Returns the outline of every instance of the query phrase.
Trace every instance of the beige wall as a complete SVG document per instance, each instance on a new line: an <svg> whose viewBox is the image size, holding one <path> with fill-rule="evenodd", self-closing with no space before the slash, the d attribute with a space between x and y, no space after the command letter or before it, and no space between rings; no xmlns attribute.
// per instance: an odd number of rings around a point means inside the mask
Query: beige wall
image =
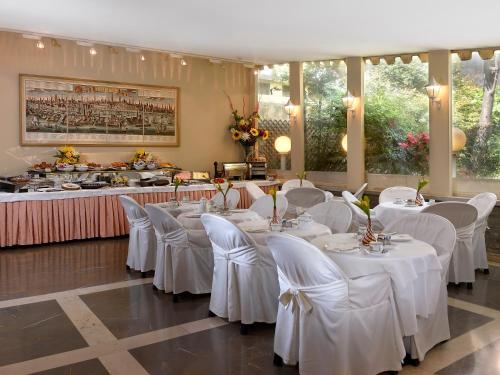
<svg viewBox="0 0 500 375"><path fill-rule="evenodd" d="M253 73L239 64L226 64L225 68L211 64L205 59L188 58L188 66L182 68L177 60L155 53L145 53L147 60L141 63L137 54L127 52L122 48L118 48L116 53L112 53L108 47L97 45L98 55L91 57L88 52L88 48L79 46L74 42L59 40L61 47L53 47L49 40L45 40L45 49L41 50L34 47L34 41L21 38L19 34L0 32L0 175L10 175L23 172L31 164L41 161L53 161L55 147L20 147L19 134L19 73L144 84L180 87L180 147L145 147L165 161L173 162L185 169L196 170L213 170L213 161L228 161L239 160L242 156L242 149L231 140L227 128L230 122L230 111L224 90L231 96L235 105L240 107L244 96L248 104L253 88ZM76 147L89 161L106 162L129 160L136 147L83 147Z"/></svg>

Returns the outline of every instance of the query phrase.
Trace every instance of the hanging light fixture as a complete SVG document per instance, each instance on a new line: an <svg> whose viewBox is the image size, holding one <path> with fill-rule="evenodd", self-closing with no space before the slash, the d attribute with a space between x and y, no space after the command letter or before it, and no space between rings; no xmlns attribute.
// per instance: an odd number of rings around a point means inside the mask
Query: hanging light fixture
<svg viewBox="0 0 500 375"><path fill-rule="evenodd" d="M89 54L92 56L98 55L97 54L97 50L93 47L92 46L89 50Z"/></svg>
<svg viewBox="0 0 500 375"><path fill-rule="evenodd" d="M140 59L142 61L146 61L146 59L145 55L141 54Z"/></svg>
<svg viewBox="0 0 500 375"><path fill-rule="evenodd" d="M183 58L181 58L180 63L182 66L186 66L188 65L187 61Z"/></svg>
<svg viewBox="0 0 500 375"><path fill-rule="evenodd" d="M296 108L297 106L289 99L285 105L284 106L285 110L288 115L292 117L295 116Z"/></svg>
<svg viewBox="0 0 500 375"><path fill-rule="evenodd" d="M37 45L35 46L39 49L44 49L45 47L45 46L42 40L38 40L35 45Z"/></svg>

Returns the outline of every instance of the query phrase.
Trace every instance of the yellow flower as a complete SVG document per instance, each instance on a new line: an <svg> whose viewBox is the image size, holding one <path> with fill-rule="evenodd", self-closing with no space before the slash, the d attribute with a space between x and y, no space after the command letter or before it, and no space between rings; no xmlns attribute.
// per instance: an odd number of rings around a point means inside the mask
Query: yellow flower
<svg viewBox="0 0 500 375"><path fill-rule="evenodd" d="M267 140L269 137L269 131L267 130L265 130L262 138L263 140Z"/></svg>
<svg viewBox="0 0 500 375"><path fill-rule="evenodd" d="M237 141L240 140L241 136L241 132L237 130L235 130L232 134L232 136L233 140Z"/></svg>
<svg viewBox="0 0 500 375"><path fill-rule="evenodd" d="M243 119L242 118L239 122L240 125L245 125L246 121Z"/></svg>
<svg viewBox="0 0 500 375"><path fill-rule="evenodd" d="M259 131L257 129L253 128L249 130L251 131L250 132L252 136L257 137L259 135Z"/></svg>

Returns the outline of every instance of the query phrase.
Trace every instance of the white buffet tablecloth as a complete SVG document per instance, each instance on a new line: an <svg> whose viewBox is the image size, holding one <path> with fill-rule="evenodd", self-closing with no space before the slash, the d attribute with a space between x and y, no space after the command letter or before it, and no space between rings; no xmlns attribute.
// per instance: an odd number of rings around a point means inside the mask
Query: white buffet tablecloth
<svg viewBox="0 0 500 375"><path fill-rule="evenodd" d="M84 189L73 191L47 192L12 193L0 193L0 203L7 202L27 201L52 200L101 196L141 193L159 193L163 192L174 193L174 185L169 186L141 187L100 188L102 189ZM178 190L180 193L184 192L210 190L216 190L213 184L194 184L187 186L180 186ZM262 187L276 185L276 181L263 181L252 181ZM245 188L245 182L234 181L233 183L235 188Z"/></svg>
<svg viewBox="0 0 500 375"><path fill-rule="evenodd" d="M394 221L400 219L405 216L418 213L422 211L424 207L428 205L425 202L423 206L407 206L404 204L397 204L390 202L387 202L380 204L373 209L377 219L385 226Z"/></svg>
<svg viewBox="0 0 500 375"><path fill-rule="evenodd" d="M393 242L394 247L387 254L379 255L366 254L363 250L351 252L338 252L326 249L335 249L337 243L344 244L350 241L355 241L355 234L334 234L315 239L311 242L323 251L340 267L349 278L353 278L381 272L388 272L391 278L394 294L402 329L405 336L414 335L417 331L417 316L427 317L435 311L438 299L441 282L441 266L434 248L429 244L413 239L407 242Z"/></svg>

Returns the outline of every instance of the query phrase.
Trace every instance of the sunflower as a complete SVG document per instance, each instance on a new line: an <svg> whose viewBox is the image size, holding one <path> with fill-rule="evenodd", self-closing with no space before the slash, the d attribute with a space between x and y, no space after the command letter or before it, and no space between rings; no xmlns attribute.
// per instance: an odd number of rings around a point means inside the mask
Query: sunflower
<svg viewBox="0 0 500 375"><path fill-rule="evenodd" d="M240 140L241 136L241 132L237 130L236 129L233 133L232 131L232 136L233 140L237 141Z"/></svg>
<svg viewBox="0 0 500 375"><path fill-rule="evenodd" d="M253 128L251 129L250 130L250 134L255 137L257 137L259 135L259 131L257 129Z"/></svg>
<svg viewBox="0 0 500 375"><path fill-rule="evenodd" d="M267 130L265 130L262 138L263 140L267 140L269 137L269 131Z"/></svg>

